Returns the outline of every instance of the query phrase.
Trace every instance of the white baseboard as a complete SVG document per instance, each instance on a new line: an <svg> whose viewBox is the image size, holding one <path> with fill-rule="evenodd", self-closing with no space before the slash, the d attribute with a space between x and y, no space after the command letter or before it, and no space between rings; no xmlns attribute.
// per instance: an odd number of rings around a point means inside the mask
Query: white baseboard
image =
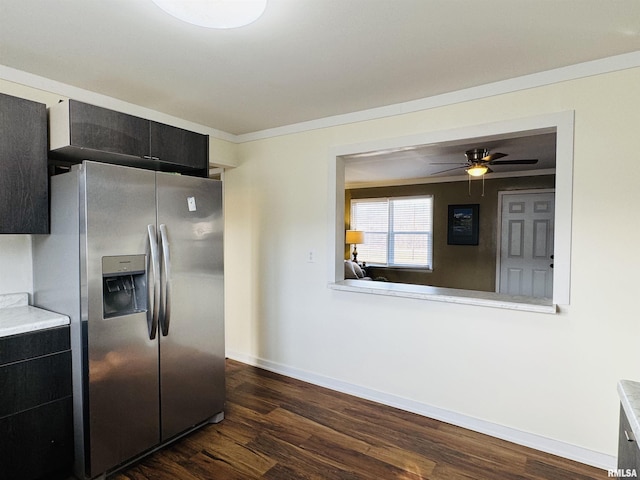
<svg viewBox="0 0 640 480"><path fill-rule="evenodd" d="M606 470L617 468L615 456L608 455L556 440L453 412L426 404L342 381L237 352L227 351L228 358L316 385L424 416L531 448Z"/></svg>

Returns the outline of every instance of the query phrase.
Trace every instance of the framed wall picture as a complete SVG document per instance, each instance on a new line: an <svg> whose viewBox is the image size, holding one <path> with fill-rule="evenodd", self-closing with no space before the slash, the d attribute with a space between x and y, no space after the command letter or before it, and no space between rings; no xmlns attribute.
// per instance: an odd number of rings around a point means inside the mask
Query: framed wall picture
<svg viewBox="0 0 640 480"><path fill-rule="evenodd" d="M448 205L448 226L447 245L478 245L479 239L479 204L465 204L461 205Z"/></svg>

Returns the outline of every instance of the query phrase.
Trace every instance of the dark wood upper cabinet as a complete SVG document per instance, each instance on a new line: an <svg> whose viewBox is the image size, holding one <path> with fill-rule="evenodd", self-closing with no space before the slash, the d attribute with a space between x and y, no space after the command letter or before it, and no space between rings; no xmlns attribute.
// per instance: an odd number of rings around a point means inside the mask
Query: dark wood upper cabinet
<svg viewBox="0 0 640 480"><path fill-rule="evenodd" d="M209 140L208 136L160 123L156 122L150 122L150 150L152 158L157 158L165 162L187 166L196 169L208 168L208 160ZM206 159L206 165L203 165L203 159Z"/></svg>
<svg viewBox="0 0 640 480"><path fill-rule="evenodd" d="M69 104L69 130L70 144L86 149L123 155L130 155L136 157L143 157L149 154L149 122L141 118L71 100Z"/></svg>
<svg viewBox="0 0 640 480"><path fill-rule="evenodd" d="M44 104L0 93L0 234L41 234L48 233L49 226L48 207L47 143L47 125L46 108Z"/></svg>
<svg viewBox="0 0 640 480"><path fill-rule="evenodd" d="M68 100L51 107L49 111L50 133L50 158L60 163L78 163L85 159L104 162L205 177L208 175L208 136L134 116L73 100Z"/></svg>

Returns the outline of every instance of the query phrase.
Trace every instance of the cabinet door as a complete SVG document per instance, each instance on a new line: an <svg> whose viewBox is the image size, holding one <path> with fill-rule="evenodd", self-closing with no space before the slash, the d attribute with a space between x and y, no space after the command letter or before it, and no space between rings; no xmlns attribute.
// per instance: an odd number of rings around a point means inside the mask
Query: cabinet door
<svg viewBox="0 0 640 480"><path fill-rule="evenodd" d="M635 438L628 419L621 405L620 412L619 445L618 452L618 469L640 472L640 447L638 443L638 439Z"/></svg>
<svg viewBox="0 0 640 480"><path fill-rule="evenodd" d="M151 156L156 157L164 164L170 164L199 170L198 176L207 176L208 170L208 136L167 125L155 122L150 122L150 138ZM162 170L172 170L167 167Z"/></svg>
<svg viewBox="0 0 640 480"><path fill-rule="evenodd" d="M7 364L56 353L70 350L70 326L61 326L52 328L3 337L0 337L0 367Z"/></svg>
<svg viewBox="0 0 640 480"><path fill-rule="evenodd" d="M66 351L0 366L0 418L33 408L46 403L68 396L72 395L71 372L71 356L70 351Z"/></svg>
<svg viewBox="0 0 640 480"><path fill-rule="evenodd" d="M75 146L100 151L133 156L142 158L149 155L149 121L138 117L71 100L69 104L70 130L70 143Z"/></svg>
<svg viewBox="0 0 640 480"><path fill-rule="evenodd" d="M63 399L41 405L41 406L23 411L15 415L0 418L0 472L2 480L27 480L47 478L68 478L73 461L73 434L72 411L72 397L68 396Z"/></svg>
<svg viewBox="0 0 640 480"><path fill-rule="evenodd" d="M3 94L0 94L0 233L19 234L37 234L48 233L48 188L47 165L47 132L46 105Z"/></svg>

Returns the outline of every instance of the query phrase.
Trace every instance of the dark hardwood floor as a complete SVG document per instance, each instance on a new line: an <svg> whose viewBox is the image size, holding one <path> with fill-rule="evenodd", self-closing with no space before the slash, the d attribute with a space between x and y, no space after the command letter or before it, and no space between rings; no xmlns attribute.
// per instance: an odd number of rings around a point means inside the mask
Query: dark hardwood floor
<svg viewBox="0 0 640 480"><path fill-rule="evenodd" d="M608 472L427 418L322 388L233 361L227 360L227 406L224 421L216 425L209 425L181 439L109 478L115 480L238 480L256 479L379 480L458 479L489 480L514 479L581 480L606 478Z"/></svg>

